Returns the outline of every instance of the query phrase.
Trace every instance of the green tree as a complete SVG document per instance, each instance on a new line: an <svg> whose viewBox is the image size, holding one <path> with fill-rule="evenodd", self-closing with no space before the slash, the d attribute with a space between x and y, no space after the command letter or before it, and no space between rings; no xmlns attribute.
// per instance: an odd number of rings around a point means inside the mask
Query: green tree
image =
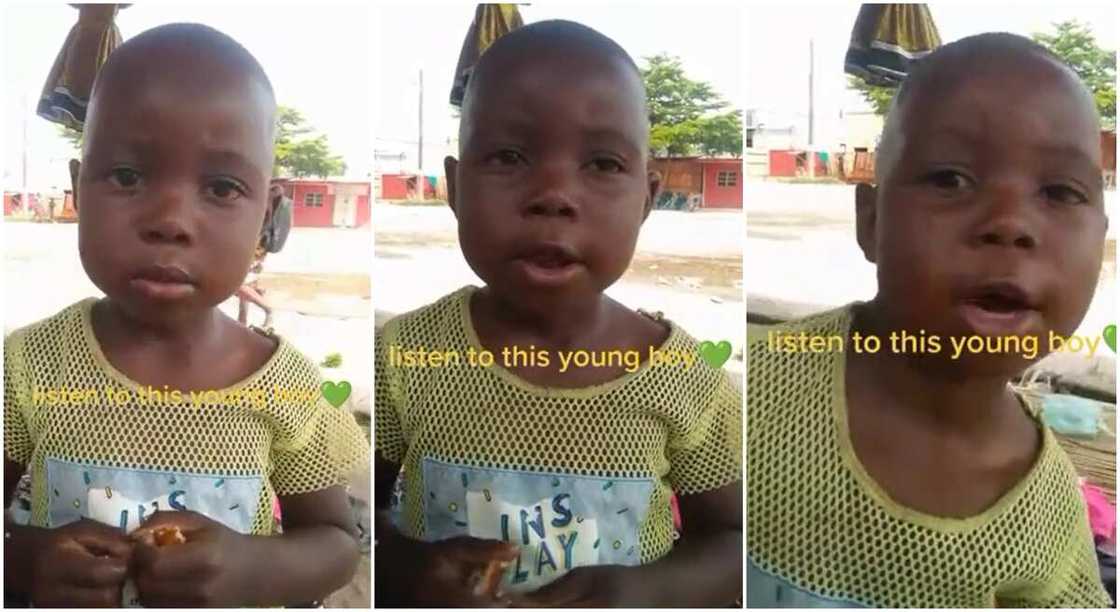
<svg viewBox="0 0 1120 612"><path fill-rule="evenodd" d="M1093 94L1103 123L1115 128L1116 116L1116 52L1102 49L1097 43L1088 25L1075 20L1068 20L1053 24L1054 33L1034 33L1031 38L1041 44L1060 57L1076 72Z"/></svg>
<svg viewBox="0 0 1120 612"><path fill-rule="evenodd" d="M324 177L346 173L346 166L341 157L332 154L326 135L311 136L314 130L308 125L305 117L298 110L278 104L276 118L275 161L274 175L285 175L297 178L310 177Z"/></svg>
<svg viewBox="0 0 1120 612"><path fill-rule="evenodd" d="M881 116L885 116L889 110L891 102L896 91L895 87L872 85L866 83L863 79L849 74L848 79L848 85L850 89L857 91L872 108L875 113Z"/></svg>
<svg viewBox="0 0 1120 612"><path fill-rule="evenodd" d="M742 149L742 120L740 111L727 111L728 103L717 94L709 83L688 78L678 58L664 54L644 58L645 66L640 70L647 93L649 117L651 127L650 148L656 155L683 156L701 152L708 155L726 154L739 155Z"/></svg>
<svg viewBox="0 0 1120 612"><path fill-rule="evenodd" d="M56 124L56 128L58 135L70 143L76 154L80 154L82 146L82 132L71 129L61 124Z"/></svg>

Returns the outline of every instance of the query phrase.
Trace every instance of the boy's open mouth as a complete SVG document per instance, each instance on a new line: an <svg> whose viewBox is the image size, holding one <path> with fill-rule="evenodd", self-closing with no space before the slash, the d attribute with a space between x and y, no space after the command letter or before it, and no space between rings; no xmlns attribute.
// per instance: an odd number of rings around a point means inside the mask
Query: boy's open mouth
<svg viewBox="0 0 1120 612"><path fill-rule="evenodd" d="M1038 311L1034 300L1026 290L1016 284L1008 282L995 282L978 285L967 291L960 303L960 311L967 325L973 333L984 335L1019 335L1027 333L1036 321Z"/></svg>
<svg viewBox="0 0 1120 612"><path fill-rule="evenodd" d="M194 293L196 288L192 278L186 271L176 265L152 265L137 272L130 280L130 286L149 299L166 300L181 299Z"/></svg>
<svg viewBox="0 0 1120 612"><path fill-rule="evenodd" d="M556 244L538 244L525 249L519 252L516 258L517 263L532 283L550 285L561 284L569 280L572 275L576 272L580 262L574 250L564 245Z"/></svg>

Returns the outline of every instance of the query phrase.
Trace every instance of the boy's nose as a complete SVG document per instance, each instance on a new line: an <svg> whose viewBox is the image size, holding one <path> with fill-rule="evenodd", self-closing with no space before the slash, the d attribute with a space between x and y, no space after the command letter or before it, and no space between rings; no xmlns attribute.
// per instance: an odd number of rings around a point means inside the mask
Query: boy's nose
<svg viewBox="0 0 1120 612"><path fill-rule="evenodd" d="M188 244L192 242L192 233L188 227L188 223L185 217L188 213L189 201L181 195L170 193L157 194L150 203L150 207L146 214L142 217L139 226L139 234L143 241L153 243L167 243Z"/></svg>
<svg viewBox="0 0 1120 612"><path fill-rule="evenodd" d="M522 207L522 214L526 216L550 216L575 217L579 209L571 193L572 189L571 179L567 170L559 164L554 165L541 165L528 180L532 181L531 190Z"/></svg>
<svg viewBox="0 0 1120 612"><path fill-rule="evenodd" d="M975 236L977 242L982 245L1004 246L1031 249L1037 248L1039 240L1038 222L1035 218L1031 198L1018 189L994 189L984 208L984 215L977 229Z"/></svg>

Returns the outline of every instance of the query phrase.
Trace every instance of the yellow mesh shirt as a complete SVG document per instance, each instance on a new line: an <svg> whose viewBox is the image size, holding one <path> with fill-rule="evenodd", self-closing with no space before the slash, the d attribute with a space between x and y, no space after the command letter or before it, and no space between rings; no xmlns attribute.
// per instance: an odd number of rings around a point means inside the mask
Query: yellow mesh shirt
<svg viewBox="0 0 1120 612"><path fill-rule="evenodd" d="M368 442L351 415L326 403L321 396L318 368L284 339L262 369L229 388L190 395L157 389L131 381L105 360L90 323L90 310L96 299L86 299L49 318L12 332L4 341L4 449L7 459L28 466L32 483L31 525L54 527L86 517L132 529L149 514L161 509L190 509L243 533L266 535L273 532L272 501L275 495L295 495L344 484L350 471L368 460Z"/></svg>
<svg viewBox="0 0 1120 612"><path fill-rule="evenodd" d="M432 541L464 534L519 543L523 554L507 573L507 582L513 590L538 587L577 565L647 563L668 553L675 537L669 494L694 494L725 486L741 479L741 394L723 370L713 368L697 358L691 367L648 364L606 384L580 389L545 388L528 383L502 367L499 355L494 366L471 365L465 358L457 365L410 367L392 356L404 350L436 349L461 355L482 349L470 320L469 299L475 288L466 287L430 305L389 321L377 338L375 364L375 447L384 459L404 466L401 529L414 537ZM697 343L674 324L661 350L697 355Z"/></svg>
<svg viewBox="0 0 1120 612"><path fill-rule="evenodd" d="M891 607L1111 607L1100 580L1087 515L1072 464L1045 427L1040 457L1026 477L987 511L967 519L939 518L895 504L872 480L853 453L847 431L843 386L845 354L772 352L767 345L768 332L847 337L851 319L851 306L774 327L752 327L748 341L749 385L747 403L748 434L747 499L748 605L815 607L852 606Z"/></svg>

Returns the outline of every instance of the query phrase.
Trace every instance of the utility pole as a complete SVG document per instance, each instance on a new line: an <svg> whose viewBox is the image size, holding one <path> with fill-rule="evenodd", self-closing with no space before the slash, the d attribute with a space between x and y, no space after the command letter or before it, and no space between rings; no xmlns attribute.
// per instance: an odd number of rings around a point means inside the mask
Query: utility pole
<svg viewBox="0 0 1120 612"><path fill-rule="evenodd" d="M418 125L419 129L418 140L417 167L421 177L423 174L423 146L424 141L423 126L423 71L421 67L419 71L419 89L418 112Z"/></svg>
<svg viewBox="0 0 1120 612"><path fill-rule="evenodd" d="M809 147L808 156L809 173L810 177L815 177L816 155L814 148L814 42L810 38L809 45L809 102L808 125L808 143Z"/></svg>
<svg viewBox="0 0 1120 612"><path fill-rule="evenodd" d="M22 97L22 166L21 205L24 211L30 210L29 204L28 185L28 151L27 128L28 102L26 92Z"/></svg>

